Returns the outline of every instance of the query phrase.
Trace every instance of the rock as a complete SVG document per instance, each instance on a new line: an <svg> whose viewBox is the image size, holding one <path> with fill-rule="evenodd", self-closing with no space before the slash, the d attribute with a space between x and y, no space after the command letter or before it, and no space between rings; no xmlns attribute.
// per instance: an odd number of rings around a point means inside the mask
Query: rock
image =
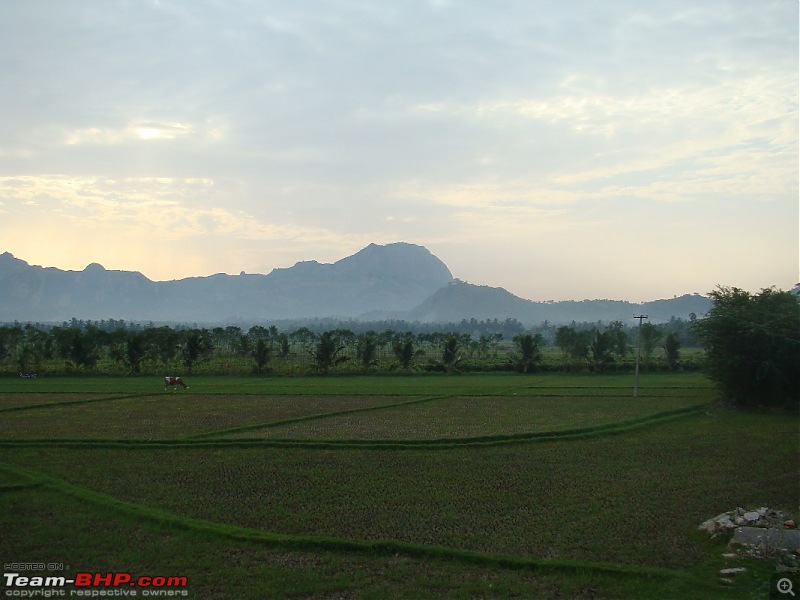
<svg viewBox="0 0 800 600"><path fill-rule="evenodd" d="M800 530L794 529L763 528L749 527L740 527L735 529L733 538L730 543L759 547L762 546L766 549L778 550L779 549L794 550L800 548Z"/></svg>
<svg viewBox="0 0 800 600"><path fill-rule="evenodd" d="M720 570L719 574L722 576L734 576L747 571L747 569L743 567L734 567L732 568L725 568Z"/></svg>
<svg viewBox="0 0 800 600"><path fill-rule="evenodd" d="M710 519L709 519L701 524L698 529L707 531L709 533L715 533L721 529L729 530L734 528L735 526L728 513L722 513Z"/></svg>
<svg viewBox="0 0 800 600"><path fill-rule="evenodd" d="M757 521L760 517L761 515L756 511L749 511L751 512L746 512L743 516L743 518L747 521L752 522Z"/></svg>
<svg viewBox="0 0 800 600"><path fill-rule="evenodd" d="M732 513L728 512L723 512L714 517L713 516L713 520L718 521L725 519L730 519Z"/></svg>
<svg viewBox="0 0 800 600"><path fill-rule="evenodd" d="M701 524L698 529L707 531L709 533L714 533L717 528L717 522L713 519L709 519Z"/></svg>
<svg viewBox="0 0 800 600"><path fill-rule="evenodd" d="M752 510L738 507L730 511L722 513L702 523L698 528L708 532L713 539L719 535L733 532L730 544L739 544L744 547L736 552L760 558L778 555L797 561L800 557L800 530L795 519L787 519L785 514L767 507L763 506ZM736 555L724 555L730 559Z"/></svg>

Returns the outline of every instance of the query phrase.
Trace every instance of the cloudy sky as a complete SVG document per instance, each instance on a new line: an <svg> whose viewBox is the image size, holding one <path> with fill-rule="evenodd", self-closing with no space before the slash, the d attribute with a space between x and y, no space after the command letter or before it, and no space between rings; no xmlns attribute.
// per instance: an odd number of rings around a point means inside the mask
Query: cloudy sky
<svg viewBox="0 0 800 600"><path fill-rule="evenodd" d="M0 2L0 248L30 263L75 270L97 261L109 269L139 270L154 281L225 272L265 273L301 260L336 261L370 244L403 241L424 245L467 282L501 287L533 300L600 298L649 300L734 285L754 291L774 285L786 290L798 281L798 0L557 0L101 0Z"/></svg>

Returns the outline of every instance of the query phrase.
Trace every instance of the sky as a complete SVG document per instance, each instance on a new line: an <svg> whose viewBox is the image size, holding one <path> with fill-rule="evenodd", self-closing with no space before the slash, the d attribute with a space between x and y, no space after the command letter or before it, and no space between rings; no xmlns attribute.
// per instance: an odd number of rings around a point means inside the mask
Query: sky
<svg viewBox="0 0 800 600"><path fill-rule="evenodd" d="M79 271L91 262L164 280L221 273L264 273L305 260L333 263L372 243L412 242L426 247L464 281L503 288L532 301L605 298L644 301L732 286L755 291L772 286L789 290L800 278L798 193L798 0L607 0L251 0L28 0L0 3L0 249L32 264Z"/></svg>

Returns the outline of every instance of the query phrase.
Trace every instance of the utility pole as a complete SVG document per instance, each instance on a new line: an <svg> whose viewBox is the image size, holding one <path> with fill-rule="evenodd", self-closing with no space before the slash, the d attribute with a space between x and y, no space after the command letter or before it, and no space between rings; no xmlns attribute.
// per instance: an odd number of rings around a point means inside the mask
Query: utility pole
<svg viewBox="0 0 800 600"><path fill-rule="evenodd" d="M641 328L643 319L647 319L649 317L646 315L634 315L633 319L638 319L639 321L638 327L637 344L637 351L636 364L634 386L634 397L638 397L639 377L639 371L641 348Z"/></svg>

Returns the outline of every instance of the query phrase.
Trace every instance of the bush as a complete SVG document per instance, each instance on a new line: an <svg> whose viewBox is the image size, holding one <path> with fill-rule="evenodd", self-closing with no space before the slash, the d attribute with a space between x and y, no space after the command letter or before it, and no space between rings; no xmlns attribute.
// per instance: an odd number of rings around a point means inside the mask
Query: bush
<svg viewBox="0 0 800 600"><path fill-rule="evenodd" d="M721 287L708 295L715 301L706 317L695 324L695 331L705 347L709 374L718 384L726 399L740 405L755 406L798 405L800 400L800 303L793 293L766 289L755 295L740 289Z"/></svg>

